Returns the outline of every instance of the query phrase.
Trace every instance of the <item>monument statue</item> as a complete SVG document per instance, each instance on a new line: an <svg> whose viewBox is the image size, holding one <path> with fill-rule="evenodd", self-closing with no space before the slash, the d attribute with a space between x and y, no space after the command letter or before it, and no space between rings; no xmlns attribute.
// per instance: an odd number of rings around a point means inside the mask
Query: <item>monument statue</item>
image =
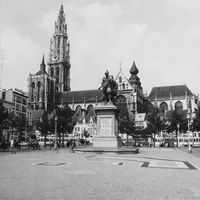
<svg viewBox="0 0 200 200"><path fill-rule="evenodd" d="M108 69L105 73L105 75L102 80L101 87L99 89L103 88L103 99L105 103L109 103L114 104L115 102L115 98L116 100L118 86L112 75L109 76L109 74Z"/></svg>

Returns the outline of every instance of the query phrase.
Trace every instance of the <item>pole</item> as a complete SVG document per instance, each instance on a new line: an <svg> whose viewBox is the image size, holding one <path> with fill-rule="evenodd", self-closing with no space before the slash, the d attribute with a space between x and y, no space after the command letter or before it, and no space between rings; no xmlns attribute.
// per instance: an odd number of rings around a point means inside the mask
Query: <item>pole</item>
<svg viewBox="0 0 200 200"><path fill-rule="evenodd" d="M55 137L54 150L57 150L57 116L55 116Z"/></svg>
<svg viewBox="0 0 200 200"><path fill-rule="evenodd" d="M188 149L188 153L192 153L191 145L190 140L191 139L190 136L190 118L188 118L188 130L189 138Z"/></svg>
<svg viewBox="0 0 200 200"><path fill-rule="evenodd" d="M177 124L178 131L177 136L177 149L179 146L179 133L180 135L179 130L180 126L181 125Z"/></svg>

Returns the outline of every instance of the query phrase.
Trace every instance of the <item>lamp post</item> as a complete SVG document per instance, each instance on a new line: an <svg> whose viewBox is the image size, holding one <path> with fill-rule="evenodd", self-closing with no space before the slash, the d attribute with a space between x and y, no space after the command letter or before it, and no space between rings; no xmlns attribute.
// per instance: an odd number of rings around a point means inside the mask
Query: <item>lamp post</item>
<svg viewBox="0 0 200 200"><path fill-rule="evenodd" d="M177 135L177 146L178 148L179 140L179 132L180 124L178 122L177 126L178 130Z"/></svg>
<svg viewBox="0 0 200 200"><path fill-rule="evenodd" d="M54 150L57 150L57 122L58 118L59 117L55 116L55 137Z"/></svg>

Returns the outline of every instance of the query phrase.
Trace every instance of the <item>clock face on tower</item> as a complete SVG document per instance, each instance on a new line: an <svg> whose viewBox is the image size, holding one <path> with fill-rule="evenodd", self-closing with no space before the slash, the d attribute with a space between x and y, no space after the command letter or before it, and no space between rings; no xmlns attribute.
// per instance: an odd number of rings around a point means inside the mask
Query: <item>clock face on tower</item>
<svg viewBox="0 0 200 200"><path fill-rule="evenodd" d="M57 61L59 58L58 52L55 50L53 50L52 55L52 59L53 61Z"/></svg>

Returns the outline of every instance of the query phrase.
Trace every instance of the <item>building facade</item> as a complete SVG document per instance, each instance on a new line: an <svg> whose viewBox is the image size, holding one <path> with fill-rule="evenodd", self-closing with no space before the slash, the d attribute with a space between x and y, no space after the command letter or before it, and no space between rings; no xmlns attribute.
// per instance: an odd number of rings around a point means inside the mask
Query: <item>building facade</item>
<svg viewBox="0 0 200 200"><path fill-rule="evenodd" d="M44 56L43 56L41 65L40 66L40 70L35 74L29 74L28 81L28 87L29 105L35 110L52 110L54 106L55 102L55 78L50 76L47 72L46 70L46 66L44 60Z"/></svg>
<svg viewBox="0 0 200 200"><path fill-rule="evenodd" d="M8 112L8 113L18 117L23 116L26 118L28 125L32 126L33 109L29 106L28 101L28 97L27 93L21 90L17 89L11 89L7 90L2 90L0 93L0 98L2 101L4 106ZM4 138L8 141L10 141L10 139L14 139L18 140L18 133L16 129L6 129L8 130L3 130L3 134ZM23 137L26 138L27 136L27 134L25 130L23 133Z"/></svg>
<svg viewBox="0 0 200 200"><path fill-rule="evenodd" d="M149 95L149 101L148 108L151 110L152 107L158 107L163 114L167 117L169 113L175 110L183 111L187 114L187 118L189 114L191 118L195 117L195 110L197 107L198 101L198 97L193 94L189 88L185 85L173 85L175 86L170 86L156 87L152 88L152 89Z"/></svg>

